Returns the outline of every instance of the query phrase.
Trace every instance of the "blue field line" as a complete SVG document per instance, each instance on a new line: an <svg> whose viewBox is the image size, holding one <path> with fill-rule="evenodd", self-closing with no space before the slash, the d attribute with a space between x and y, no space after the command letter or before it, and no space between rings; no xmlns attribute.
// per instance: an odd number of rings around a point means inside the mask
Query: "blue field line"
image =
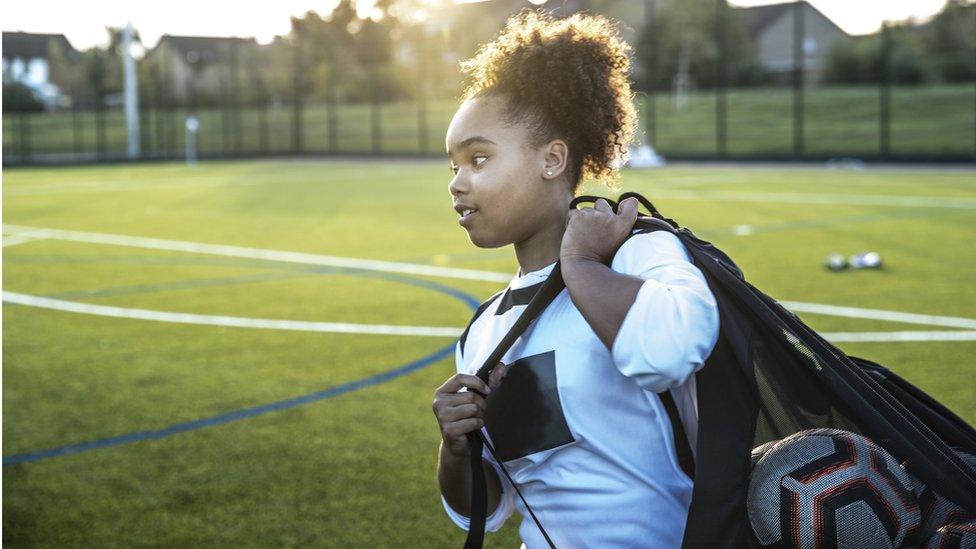
<svg viewBox="0 0 976 549"><path fill-rule="evenodd" d="M3 457L3 466L26 463L140 441L157 440L176 434L201 428L219 425L268 413L287 409L322 400L388 381L415 371L449 356L454 352L456 341L426 356L391 370L365 378L301 396L183 423L179 423L157 430L138 431L118 436ZM474 297L454 288L435 282L392 273L380 273L357 271L359 275L388 279L434 290L455 297L474 309L481 303Z"/></svg>
<svg viewBox="0 0 976 549"><path fill-rule="evenodd" d="M160 439L176 434L201 428L219 425L268 413L292 408L336 396L391 380L419 369L449 356L454 352L455 341L431 354L395 369L328 389L293 398L257 406L193 421L176 424L157 430L139 431L119 436L91 441L39 451L30 452L3 457L3 466L25 463L135 442Z"/></svg>

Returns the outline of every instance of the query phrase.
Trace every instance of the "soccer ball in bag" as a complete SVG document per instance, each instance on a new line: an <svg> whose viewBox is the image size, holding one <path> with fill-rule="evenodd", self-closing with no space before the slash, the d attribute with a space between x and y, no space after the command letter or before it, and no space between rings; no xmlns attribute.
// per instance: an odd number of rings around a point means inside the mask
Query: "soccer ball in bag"
<svg viewBox="0 0 976 549"><path fill-rule="evenodd" d="M973 530L976 526L972 521L976 521L976 517L951 501L922 483L912 476L921 513L921 538L925 547L959 547L959 544L933 545L930 540L943 539L948 539L957 534L961 535L966 532L962 527L969 522L968 529ZM976 472L976 456L963 451L955 450L960 458ZM976 539L976 532L970 532L972 539ZM944 527L952 527L945 531Z"/></svg>
<svg viewBox="0 0 976 549"><path fill-rule="evenodd" d="M757 541L763 546L810 548L893 548L916 543L921 517L910 476L889 453L865 437L846 431L822 428L803 431L785 438L766 450L757 461L752 472L748 493L748 515Z"/></svg>
<svg viewBox="0 0 976 549"><path fill-rule="evenodd" d="M976 549L976 522L968 523L955 523L946 525L938 529L937 532L927 539L922 547L925 549Z"/></svg>

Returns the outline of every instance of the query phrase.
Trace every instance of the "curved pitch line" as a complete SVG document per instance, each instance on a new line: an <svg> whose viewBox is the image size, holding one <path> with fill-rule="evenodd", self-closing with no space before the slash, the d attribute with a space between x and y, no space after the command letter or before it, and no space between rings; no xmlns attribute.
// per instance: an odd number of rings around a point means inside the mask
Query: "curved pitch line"
<svg viewBox="0 0 976 549"><path fill-rule="evenodd" d="M139 431L119 436L58 447L46 450L30 452L3 457L3 466L29 462L146 440L158 440L176 434L205 427L215 426L268 413L287 409L336 396L391 380L414 371L445 358L454 352L455 343L451 343L433 353L395 369L314 393L188 422L180 423L156 430Z"/></svg>
<svg viewBox="0 0 976 549"><path fill-rule="evenodd" d="M175 434L205 427L214 426L271 412L290 408L340 395L391 380L407 374L447 357L454 352L455 343L453 342L432 353L414 361L389 371L320 391L301 396L243 409L193 421L176 424L157 430L139 431L119 436L67 445L45 450L35 451L3 457L3 466L29 462L145 440L157 440ZM435 282L396 275L379 275L384 277L415 285L429 288L452 296L462 301L474 309L480 304L474 297L459 290ZM366 276L378 276L373 273L362 273Z"/></svg>
<svg viewBox="0 0 976 549"><path fill-rule="evenodd" d="M268 319L172 312L91 304L3 291L2 296L3 302L74 313L120 318L145 320L174 323L247 328L357 334L447 337L458 337L462 330L458 328L445 327L405 326Z"/></svg>

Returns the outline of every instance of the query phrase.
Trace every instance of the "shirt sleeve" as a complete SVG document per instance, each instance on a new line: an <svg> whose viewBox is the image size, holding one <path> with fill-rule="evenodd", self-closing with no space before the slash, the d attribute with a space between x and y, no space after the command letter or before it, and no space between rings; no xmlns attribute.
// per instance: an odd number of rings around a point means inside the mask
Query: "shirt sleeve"
<svg viewBox="0 0 976 549"><path fill-rule="evenodd" d="M617 334L611 349L612 359L620 372L634 379L645 391L660 392L679 386L702 367L716 344L719 336L719 319L717 303L702 273L692 262L679 238L668 231L662 230L632 236L620 247L611 264L612 270L645 279Z"/></svg>
<svg viewBox="0 0 976 549"><path fill-rule="evenodd" d="M500 470L497 464L487 456L491 455L484 448L483 453L483 459L492 465L500 481L501 491L499 504L493 513L486 518L485 530L493 532L499 530L515 509L512 485ZM462 529L466 531L470 528L470 518L464 516L453 509L441 494L441 499L444 509L451 520Z"/></svg>
<svg viewBox="0 0 976 549"><path fill-rule="evenodd" d="M482 456L484 461L491 464L499 478L501 490L499 505L494 512L486 518L486 531L496 531L502 527L507 519L513 512L515 508L513 495L514 490L511 484L492 458L486 447L482 451ZM441 494L441 502L449 518L466 532L470 526L470 518L464 516L453 509ZM458 372L463 371L463 361L460 340L455 348L456 368Z"/></svg>

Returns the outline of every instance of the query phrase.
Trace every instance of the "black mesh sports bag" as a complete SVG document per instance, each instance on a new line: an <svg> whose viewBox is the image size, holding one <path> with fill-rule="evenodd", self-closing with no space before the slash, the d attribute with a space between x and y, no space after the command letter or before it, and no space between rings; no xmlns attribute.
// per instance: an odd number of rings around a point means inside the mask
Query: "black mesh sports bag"
<svg viewBox="0 0 976 549"><path fill-rule="evenodd" d="M890 452L918 480L970 513L976 513L976 475L952 448L976 455L976 430L925 393L877 363L844 354L773 299L747 282L739 268L725 253L659 213L650 201L636 193L624 193L615 201L604 198L616 212L619 201L635 196L651 215L640 214L635 222L633 235L664 229L680 238L695 265L700 269L717 301L720 318L720 338L702 369L695 373L699 416L693 493L682 547L750 547L751 533L746 507L752 448L807 429L829 427L862 434ZM564 287L558 264L513 326L476 374L487 383L490 371L519 336ZM465 548L482 547L487 510L487 491L482 462L483 435L480 430L469 434L472 445L472 516ZM518 494L551 547L556 547L520 492ZM570 209L601 197L581 196L572 201ZM677 440L683 433L674 413L668 409ZM487 447L511 482L511 477L489 443ZM676 444L683 467L689 458L681 444Z"/></svg>

